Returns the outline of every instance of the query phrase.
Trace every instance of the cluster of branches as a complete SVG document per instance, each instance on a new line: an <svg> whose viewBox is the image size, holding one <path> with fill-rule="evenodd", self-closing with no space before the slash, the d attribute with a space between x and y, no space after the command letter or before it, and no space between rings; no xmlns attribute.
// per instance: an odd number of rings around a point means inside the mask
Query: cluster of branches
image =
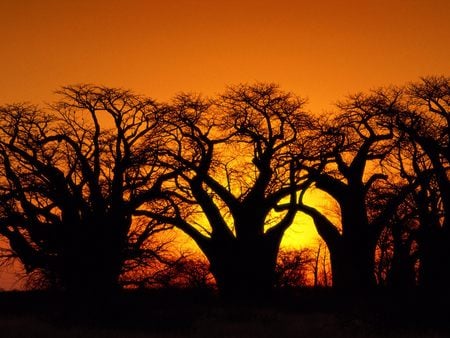
<svg viewBox="0 0 450 338"><path fill-rule="evenodd" d="M164 284L163 279L148 275L145 271L169 275L180 274L196 264L184 257L174 258L160 234L175 227L190 236L207 258L209 269L194 267L199 283L210 284L212 275L220 292L233 295L263 294L282 282L277 263L281 239L299 212L310 215L329 252L333 286L337 288L366 289L381 284L398 287L418 285L444 288L450 279L449 188L450 107L449 77L428 77L402 87L390 87L351 96L339 104L336 113L319 116L304 111L305 100L272 84L238 85L211 99L191 94L180 94L169 103L161 103L125 90L87 85L64 87L58 92L59 100L44 109L26 104L0 106L0 235L8 241L11 255L20 259L28 273L38 271L71 292L87 294L110 292L124 285ZM311 189L323 190L339 207L339 222L334 222L321 210L304 201L304 193ZM311 263L298 257L301 266Z"/></svg>
<svg viewBox="0 0 450 338"><path fill-rule="evenodd" d="M446 285L450 278L449 223L449 187L450 77L428 77L402 87L391 87L378 89L367 94L362 93L351 96L338 104L339 112L330 118L325 116L315 127L317 148L312 150L305 168L308 172L313 185L331 196L339 207L340 223L334 223L322 212L303 203L300 197L299 209L312 217L319 233L327 244L330 253L333 275L333 285L338 288L370 288L377 284L386 285L401 289L417 285L440 292L448 289ZM315 168L310 163L317 163Z"/></svg>

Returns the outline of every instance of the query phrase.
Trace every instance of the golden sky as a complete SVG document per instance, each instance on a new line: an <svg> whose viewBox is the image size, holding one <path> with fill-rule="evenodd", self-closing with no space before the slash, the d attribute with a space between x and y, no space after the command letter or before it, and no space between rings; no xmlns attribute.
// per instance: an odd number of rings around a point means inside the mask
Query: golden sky
<svg viewBox="0 0 450 338"><path fill-rule="evenodd" d="M0 0L0 104L21 101L43 102L52 100L52 94L59 86L80 83L92 83L125 88L162 100L168 99L178 91L193 91L211 95L222 91L226 85L244 82L267 81L279 83L282 88L309 98L308 109L314 112L331 110L334 102L350 93L388 84L402 84L425 75L450 73L450 0L321 0L270 0L171 0ZM300 232L307 242L311 230L292 229L290 235Z"/></svg>
<svg viewBox="0 0 450 338"><path fill-rule="evenodd" d="M61 85L87 82L127 88L164 100L179 91L193 91L212 94L222 91L225 85L242 82L267 81L279 83L283 88L310 98L310 110L330 109L330 104L349 93L386 84L401 84L427 74L448 74L450 50L450 1L446 0L324 0L320 1L302 0L229 0L225 1L199 0L0 0L1 63L0 103L24 100L38 102L51 100L51 93Z"/></svg>

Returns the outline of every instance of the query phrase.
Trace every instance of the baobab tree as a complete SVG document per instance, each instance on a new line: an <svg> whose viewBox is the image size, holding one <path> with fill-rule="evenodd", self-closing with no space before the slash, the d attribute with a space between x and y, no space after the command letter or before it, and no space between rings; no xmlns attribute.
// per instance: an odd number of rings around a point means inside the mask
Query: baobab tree
<svg viewBox="0 0 450 338"><path fill-rule="evenodd" d="M401 90L394 88L376 91L371 94L358 94L339 104L340 112L331 118L326 116L318 119L315 128L315 135L310 138L307 156L301 167L309 173L310 183L327 194L336 201L340 209L340 224L335 224L319 210L304 203L301 195L299 201L299 210L311 216L319 234L326 243L329 249L332 268L333 286L340 289L366 289L375 285L374 264L376 245L381 232L398 206L405 197L408 187L404 187L388 198L384 195L382 204L378 203L381 199L377 192L388 179L393 181L395 177L389 176L382 163L389 157L393 148L394 128L393 121L400 108Z"/></svg>
<svg viewBox="0 0 450 338"><path fill-rule="evenodd" d="M281 91L275 84L256 84L231 87L215 100L206 100L194 95L180 95L173 102L166 132L166 148L161 157L165 159L163 164L172 170L179 170L179 174L172 182L172 186L165 184L163 191L165 199L157 202L166 204L172 215L156 213L149 207L141 213L165 223L171 224L182 230L193 239L209 260L211 271L221 292L233 296L261 294L270 290L274 283L276 259L282 236L293 221L297 210L296 205L297 192L302 189L304 180L299 173L293 150L298 149L311 118L302 111L305 101L295 95ZM285 211L276 212L274 208L286 199L289 205Z"/></svg>
<svg viewBox="0 0 450 338"><path fill-rule="evenodd" d="M40 269L55 277L64 288L76 294L97 295L111 292L117 288L124 261L134 255L136 250L145 247L145 238L162 226L151 222L141 227L139 233L131 232L134 211L144 203L156 196L164 179L170 176L168 169L156 166L157 151L161 142L159 137L161 125L158 121L164 109L152 99L139 96L124 90L86 85L63 87L58 93L61 100L44 110L25 104L1 106L0 137L0 169L1 173L0 192L0 234L8 240L12 251L20 260L28 272Z"/></svg>
<svg viewBox="0 0 450 338"><path fill-rule="evenodd" d="M405 100L408 108L396 117L396 127L403 138L398 155L398 161L401 165L402 176L410 180L416 179L418 183L417 188L412 194L419 226L417 231L418 255L420 263L419 276L419 284L430 290L441 292L445 289L448 293L448 282L450 278L450 226L449 222L450 202L450 78L442 76L428 76L407 86Z"/></svg>

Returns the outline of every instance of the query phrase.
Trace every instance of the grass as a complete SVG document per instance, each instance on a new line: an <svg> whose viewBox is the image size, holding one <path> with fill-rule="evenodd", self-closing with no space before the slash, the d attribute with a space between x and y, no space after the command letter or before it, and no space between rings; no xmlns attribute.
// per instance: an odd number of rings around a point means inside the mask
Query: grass
<svg viewBox="0 0 450 338"><path fill-rule="evenodd" d="M346 297L337 297L328 293L308 290L289 294L280 295L269 302L224 302L213 296L187 291L156 291L140 293L131 292L123 294L105 308L86 308L68 309L60 294L37 293L0 293L0 336L4 338L38 338L67 337L71 338L118 337L218 337L255 337L259 338L272 337L413 337L450 337L450 324L446 322L445 313L439 311L436 302L427 302L403 298L402 302L394 301L388 296L369 299L350 300Z"/></svg>

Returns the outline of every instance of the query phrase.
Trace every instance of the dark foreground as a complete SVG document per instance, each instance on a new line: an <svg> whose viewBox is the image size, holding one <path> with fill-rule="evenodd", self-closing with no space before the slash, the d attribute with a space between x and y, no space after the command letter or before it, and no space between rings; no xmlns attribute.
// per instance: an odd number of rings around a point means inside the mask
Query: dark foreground
<svg viewBox="0 0 450 338"><path fill-rule="evenodd" d="M234 302L221 300L214 294L189 290L170 290L123 293L103 306L95 307L82 305L77 307L68 306L62 294L39 292L16 292L0 293L0 336L5 338L10 337L78 337L82 338L99 337L256 337L430 337L450 337L450 324L446 309L439 306L448 304L443 298L413 294L400 296L383 292L367 297L352 297L334 294L329 290L313 290L303 289L278 294L269 300L259 301Z"/></svg>

